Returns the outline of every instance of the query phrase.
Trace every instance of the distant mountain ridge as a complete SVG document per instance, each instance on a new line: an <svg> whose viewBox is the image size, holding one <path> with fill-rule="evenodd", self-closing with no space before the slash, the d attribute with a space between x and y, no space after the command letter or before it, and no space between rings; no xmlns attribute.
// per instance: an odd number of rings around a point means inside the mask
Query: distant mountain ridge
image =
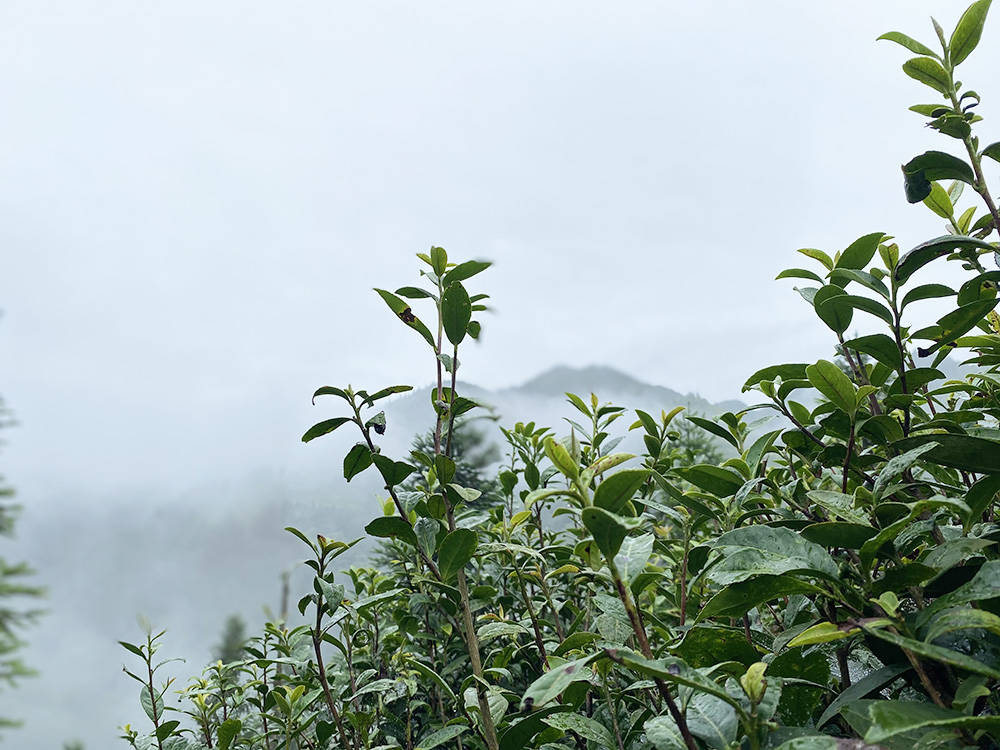
<svg viewBox="0 0 1000 750"><path fill-rule="evenodd" d="M500 393L517 392L560 397L567 392L583 396L594 393L604 401L605 396L626 397L636 402L620 404L632 408L657 409L683 405L694 411L712 415L744 408L745 404L737 400L729 400L713 403L696 394L682 394L669 388L643 382L615 368L604 365L593 365L581 367L557 365L535 376L521 385L502 389Z"/></svg>

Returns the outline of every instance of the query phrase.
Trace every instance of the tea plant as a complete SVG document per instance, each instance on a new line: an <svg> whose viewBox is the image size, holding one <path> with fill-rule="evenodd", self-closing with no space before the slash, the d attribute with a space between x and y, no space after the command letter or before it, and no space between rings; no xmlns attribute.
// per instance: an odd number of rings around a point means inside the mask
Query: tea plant
<svg viewBox="0 0 1000 750"><path fill-rule="evenodd" d="M346 480L373 469L382 478L386 498L365 532L391 542L380 567L334 572L336 558L355 544L289 530L307 546L314 587L297 604L308 625L270 624L235 664L216 664L181 693L191 725L183 727L153 679L156 636L128 649L143 661L142 690L152 733L124 732L134 748L488 748L588 748L673 750L887 748L997 747L1000 730L1000 571L997 496L1000 486L1000 317L995 312L1000 271L986 269L997 249L988 239L1000 223L982 168L982 157L1000 159L1000 143L983 148L972 130L980 95L955 80L955 71L979 43L990 0L969 7L950 37L935 23L940 53L896 31L883 36L919 55L904 65L904 72L942 95L944 104L914 106L944 136L961 142L966 158L931 150L904 165L906 196L948 220L949 233L904 252L883 232L868 233L833 255L813 248L799 251L818 265L779 273L809 283L798 291L832 335L830 360L774 365L753 374L743 386L761 402L713 420L672 411L641 411L567 393L578 413L565 434L529 421L501 429L507 450L496 477L500 503L476 504L479 490L456 480L455 420L480 406L456 390L462 348L479 334L485 295L470 293L488 262L453 263L441 247L419 255L422 285L376 291L399 321L423 339L436 381L430 397L435 429L424 446L399 459L383 453L378 441L388 425L377 403L410 387L395 385L371 391L325 385L313 397L331 397L332 415L304 433L306 443L344 427L359 437L342 462ZM724 459L681 439L692 427L728 444L733 456ZM933 298L954 307L932 325L915 328L913 312ZM956 290L934 281L933 270L948 261L958 263L968 277ZM937 366L960 352L971 373L949 380ZM847 337L857 313L871 316L880 332ZM634 429L642 438L642 454L615 452L621 438ZM983 205L958 209L964 183Z"/></svg>

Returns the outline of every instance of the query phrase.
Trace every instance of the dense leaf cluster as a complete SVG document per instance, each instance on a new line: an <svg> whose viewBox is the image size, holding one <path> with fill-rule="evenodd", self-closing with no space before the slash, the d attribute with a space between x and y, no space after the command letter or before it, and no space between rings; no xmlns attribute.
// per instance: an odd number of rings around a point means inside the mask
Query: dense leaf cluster
<svg viewBox="0 0 1000 750"><path fill-rule="evenodd" d="M798 290L834 337L834 361L774 365L752 375L743 387L761 402L713 421L672 411L635 411L567 394L579 415L565 435L529 422L502 430L508 452L496 480L502 503L476 504L480 489L457 480L453 440L455 419L478 406L456 392L460 345L479 335L485 296L467 290L488 263L453 263L441 247L420 256L424 286L377 291L400 321L419 335L433 352L437 380L431 396L436 428L421 450L396 459L378 449L386 418L376 404L408 386L372 391L324 386L315 395L333 397L334 415L305 432L307 442L343 427L356 430L360 438L342 463L347 480L366 470L381 475L388 498L365 532L391 542L393 553L383 566L335 572L336 559L353 545L290 529L309 549L314 588L297 603L309 624L291 628L278 621L250 642L245 660L215 664L184 688L181 708L156 680L158 635L124 646L145 665L134 673L153 732L124 728L132 747L181 748L420 748L675 750L862 747L917 748L997 747L1000 730L1000 567L997 498L1000 483L1000 319L995 312L1000 271L985 270L996 249L986 239L1000 224L981 166L1000 147L981 148L972 131L979 94L962 88L953 73L979 42L989 1L971 5L949 38L938 26L941 54L898 32L885 36L918 54L904 71L944 96L945 103L913 108L966 149L964 159L930 150L904 166L906 195L947 219L949 233L903 253L884 232L868 233L834 256L813 248L800 251L819 266L782 272L811 284ZM733 454L721 461L698 457L678 443L680 423L725 441ZM930 299L946 300L950 310L931 326L912 328L913 315ZM935 282L934 270L947 260L960 264L968 277L957 290ZM938 367L951 355L964 356L969 375L949 380ZM957 209L963 183L976 191L986 213ZM874 320L880 332L846 338L860 313ZM628 430L642 435L642 454L615 452Z"/></svg>

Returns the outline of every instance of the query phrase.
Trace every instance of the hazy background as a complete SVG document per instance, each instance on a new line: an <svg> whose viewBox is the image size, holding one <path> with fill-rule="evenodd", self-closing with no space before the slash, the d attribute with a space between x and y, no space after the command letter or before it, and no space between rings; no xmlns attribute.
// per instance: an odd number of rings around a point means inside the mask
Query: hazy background
<svg viewBox="0 0 1000 750"><path fill-rule="evenodd" d="M794 248L813 245L834 252L871 230L895 234L904 248L942 232L938 218L904 202L898 165L927 148L950 147L905 106L935 98L899 71L907 51L874 38L892 28L931 41L930 12L951 28L967 1L845 2L444 2L282 3L8 0L0 5L0 308L0 392L20 418L0 461L26 509L11 556L31 559L50 588L49 617L32 633L28 659L43 676L1 696L5 712L27 717L27 726L6 739L10 747L49 748L77 736L93 748L115 747L114 726L142 716L113 640L137 636L136 611L171 629L167 655L185 655L195 673L232 610L260 620L261 605L277 606L279 572L300 558L281 526L296 521L341 538L354 538L373 509L364 492L342 485L337 441L302 446L297 438L333 405L309 406L310 392L322 384L428 383L432 365L420 340L395 322L370 287L411 283L417 252L439 243L459 258L488 258L497 265L473 285L494 297L481 345L468 348L464 377L496 392L556 365L606 364L641 381L720 401L737 397L745 376L764 364L829 357L831 340L788 282L771 281L781 268L810 264ZM985 134L997 110L991 89L1000 58L993 18L982 46L963 67L963 77L984 93ZM406 424L393 437L400 449L409 441Z"/></svg>

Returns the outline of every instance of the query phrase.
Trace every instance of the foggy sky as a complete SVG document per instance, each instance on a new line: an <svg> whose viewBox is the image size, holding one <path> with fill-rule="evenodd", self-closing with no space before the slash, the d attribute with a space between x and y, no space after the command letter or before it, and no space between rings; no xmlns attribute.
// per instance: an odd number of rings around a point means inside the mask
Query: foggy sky
<svg viewBox="0 0 1000 750"><path fill-rule="evenodd" d="M414 283L417 252L441 244L457 259L486 258L497 265L469 286L491 294L495 313L484 318L484 341L463 356L465 379L492 388L519 382L554 364L610 364L643 380L719 400L736 397L747 375L765 364L830 357L833 341L778 270L810 264L793 250L807 245L834 252L872 230L893 233L905 248L943 232L939 218L904 202L899 164L928 148L956 149L905 108L935 96L899 71L909 52L875 37L894 28L931 43L930 13L951 28L967 1L701 2L312 2L282 3L8 0L0 6L0 249L0 392L21 420L0 460L31 516L79 502L135 503L146 486L188 489L265 468L291 475L329 463L329 456L297 443L304 428L327 415L308 400L317 385L427 383L433 364L422 341L397 323L370 289ZM1000 58L995 17L962 76L984 94L982 133L993 127L998 92L990 89Z"/></svg>

